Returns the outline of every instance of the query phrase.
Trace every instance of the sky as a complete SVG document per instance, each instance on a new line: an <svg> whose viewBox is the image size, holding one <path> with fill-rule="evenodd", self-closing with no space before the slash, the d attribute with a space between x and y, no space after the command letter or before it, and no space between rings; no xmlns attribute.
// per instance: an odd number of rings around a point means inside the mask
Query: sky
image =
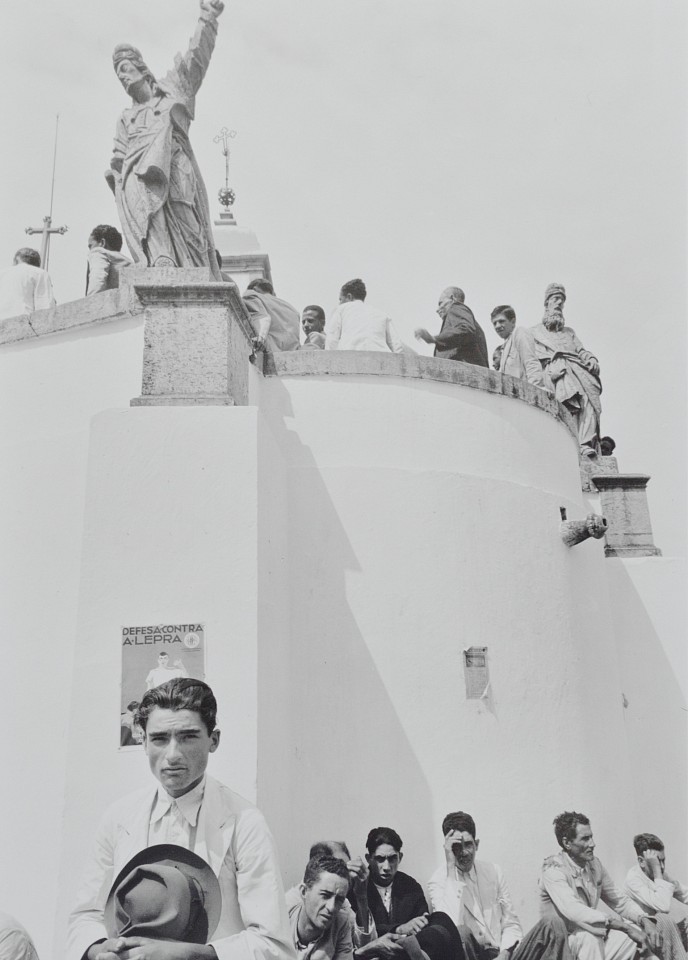
<svg viewBox="0 0 688 960"><path fill-rule="evenodd" d="M371 304L387 310L404 340L423 353L431 349L412 340L416 325L437 331L436 302L443 287L459 284L487 336L490 353L499 340L490 327L490 311L496 304L511 303L524 326L540 321L546 284L556 280L567 286L566 321L600 361L603 384L603 432L616 438L620 470L651 474L648 492L656 543L667 557L686 554L686 4L679 0L235 0L223 12L214 56L198 99L191 140L212 200L224 182L224 160L213 138L224 125L238 132L231 145L230 184L238 194L234 211L240 226L254 229L270 259L277 293L298 307L319 302L330 312L343 281L363 277ZM154 73L163 76L196 27L197 0L32 0L3 10L6 144L0 159L0 263L9 263L17 247L41 242L24 236L26 226L40 226L49 209L55 118L60 113L53 221L70 229L51 243L50 270L59 303L77 298L84 292L87 235L96 223L118 223L114 202L104 180L116 119L128 102L111 69L111 51L118 41L136 44Z"/></svg>

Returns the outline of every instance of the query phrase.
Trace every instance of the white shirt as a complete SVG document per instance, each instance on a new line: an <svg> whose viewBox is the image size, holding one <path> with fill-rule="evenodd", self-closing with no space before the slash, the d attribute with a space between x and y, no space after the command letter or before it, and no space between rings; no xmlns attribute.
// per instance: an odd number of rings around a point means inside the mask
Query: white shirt
<svg viewBox="0 0 688 960"><path fill-rule="evenodd" d="M393 326L391 319L381 311L366 305L363 301L353 300L340 304L333 312L326 326L326 350L359 350L404 352L404 347Z"/></svg>
<svg viewBox="0 0 688 960"><path fill-rule="evenodd" d="M675 887L672 882L667 881L662 878L651 879L643 872L639 865L635 865L628 872L625 882L625 893L652 916L658 913L668 913L674 898L683 903L688 904L688 887L679 883Z"/></svg>
<svg viewBox="0 0 688 960"><path fill-rule="evenodd" d="M50 277L45 270L26 263L22 262L0 271L0 319L29 314L36 310L45 309L55 305Z"/></svg>
<svg viewBox="0 0 688 960"><path fill-rule="evenodd" d="M195 843L198 817L205 789L205 776L200 783L190 791L176 799L167 794L163 787L159 786L154 804L151 812L148 835L148 845L163 844L174 844L193 851Z"/></svg>
<svg viewBox="0 0 688 960"><path fill-rule="evenodd" d="M38 956L31 938L26 930L18 921L8 914L0 913L0 960L38 960Z"/></svg>

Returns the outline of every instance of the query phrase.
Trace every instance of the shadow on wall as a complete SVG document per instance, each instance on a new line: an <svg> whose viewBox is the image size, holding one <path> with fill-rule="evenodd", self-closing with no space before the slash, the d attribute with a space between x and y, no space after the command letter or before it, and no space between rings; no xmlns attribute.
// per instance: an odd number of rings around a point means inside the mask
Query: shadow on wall
<svg viewBox="0 0 688 960"><path fill-rule="evenodd" d="M347 579L361 570L311 451L288 426L286 419L293 415L287 391L279 384L279 401L267 405L266 416L282 462L273 473L274 478L284 468L287 520L280 589L289 619L282 634L287 656L273 658L261 632L259 671L259 803L275 833L286 885L301 881L310 845L319 839L345 839L353 855L363 855L368 830L381 825L394 827L404 839L405 863L411 873L436 840L437 825L430 822L433 808L430 789L398 714L347 601ZM260 758L280 753L285 782L275 782L274 768L266 769Z"/></svg>
<svg viewBox="0 0 688 960"><path fill-rule="evenodd" d="M611 560L606 563L612 616L623 691L624 716L630 758L636 772L635 781L637 819L633 832L652 832L658 834L666 844L671 861L671 871L682 878L688 871L688 826L684 815L676 817L676 810L685 812L688 807L688 712L679 684L641 596L623 561ZM652 769L665 771L661 779L648 774L648 758L652 758ZM676 602L676 597L667 589L666 603ZM665 565L665 560L651 558L648 562Z"/></svg>

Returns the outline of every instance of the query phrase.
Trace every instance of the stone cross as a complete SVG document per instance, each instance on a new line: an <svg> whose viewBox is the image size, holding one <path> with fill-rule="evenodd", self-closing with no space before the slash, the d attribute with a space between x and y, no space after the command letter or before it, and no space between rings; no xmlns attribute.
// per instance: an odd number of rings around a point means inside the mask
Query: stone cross
<svg viewBox="0 0 688 960"><path fill-rule="evenodd" d="M42 237L40 254L41 258L41 265L43 269L48 270L50 234L58 234L63 235L68 231L68 226L52 227L52 217L49 215L43 218L43 227L37 228L29 227L24 231L29 235L41 233Z"/></svg>

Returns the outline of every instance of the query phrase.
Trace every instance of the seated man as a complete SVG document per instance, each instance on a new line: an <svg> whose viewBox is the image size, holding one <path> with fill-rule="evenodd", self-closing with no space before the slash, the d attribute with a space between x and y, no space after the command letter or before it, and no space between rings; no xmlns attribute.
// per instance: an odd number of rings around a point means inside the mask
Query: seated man
<svg viewBox="0 0 688 960"><path fill-rule="evenodd" d="M367 851L366 858L370 871L368 882L368 901L378 935L382 935L391 932L403 934L416 934L427 924L428 907L422 888L416 880L398 869L403 858L401 837L394 829L386 827L378 827L369 832L366 843Z"/></svg>
<svg viewBox="0 0 688 960"><path fill-rule="evenodd" d="M102 224L93 228L88 240L88 246L89 252L88 259L86 296L88 296L105 290L119 288L120 270L124 267L132 265L132 261L121 253L123 240L121 234L114 226Z"/></svg>
<svg viewBox="0 0 688 960"><path fill-rule="evenodd" d="M467 960L543 960L571 960L567 944L567 931L563 922L555 917L542 920L535 924L524 938L519 920L514 911L509 890L500 866L475 859L479 845L473 817L461 811L446 815L442 825L446 863L434 873L428 886L433 911L444 911L458 927Z"/></svg>
<svg viewBox="0 0 688 960"><path fill-rule="evenodd" d="M300 321L298 312L292 305L276 296L272 284L266 279L256 279L249 283L243 299L256 332L255 350L263 350L266 346L272 351L289 351L299 349L300 345L299 329Z"/></svg>
<svg viewBox="0 0 688 960"><path fill-rule="evenodd" d="M329 856L316 856L308 860L302 884L287 891L286 898L293 944L299 959L307 957L311 960L353 960L353 947L351 925L348 913L342 909L346 903L349 886L349 871L341 859Z"/></svg>
<svg viewBox="0 0 688 960"><path fill-rule="evenodd" d="M302 312L302 328L306 338L300 349L320 350L324 350L326 342L324 331L326 318L325 313L322 307L318 305L311 305L304 308Z"/></svg>
<svg viewBox="0 0 688 960"><path fill-rule="evenodd" d="M685 960L688 946L688 920L685 915L676 923L668 915L674 901L688 905L688 887L670 877L666 871L664 843L655 835L648 833L635 835L633 842L637 857L637 864L630 869L626 877L624 891L648 914L656 918L662 943L658 955L667 960L674 958Z"/></svg>
<svg viewBox="0 0 688 960"><path fill-rule="evenodd" d="M541 910L543 917L557 916L563 918L568 931L568 942L574 957L584 960L632 960L640 949L654 951L659 943L652 921L636 904L617 889L608 873L594 854L594 841L589 819L578 812L565 812L554 819L555 834L561 849L559 853L546 859L543 865L540 880ZM597 909L600 900L621 916L610 915Z"/></svg>
<svg viewBox="0 0 688 960"><path fill-rule="evenodd" d="M114 802L102 818L85 870L83 882L69 920L69 939L65 960L135 960L153 953L155 960L231 960L250 956L253 960L291 960L293 955L274 840L261 813L250 803L205 773L210 757L220 745L220 732L216 726L217 704L210 686L193 678L177 678L148 690L142 697L134 720L143 733L143 745L155 783ZM202 857L212 867L221 888L221 912L212 942L203 944L110 935L107 924L107 891L134 855L154 846L172 843Z"/></svg>
<svg viewBox="0 0 688 960"><path fill-rule="evenodd" d="M321 841L312 845L309 854L310 858L326 856L338 859L346 865L349 876L349 889L344 911L350 922L354 947L357 948L367 944L377 937L377 933L368 902L367 882L369 873L366 864L361 857L352 858L347 845L344 841Z"/></svg>
<svg viewBox="0 0 688 960"><path fill-rule="evenodd" d="M326 350L359 350L404 353L404 346L397 334L390 318L381 310L371 307L364 302L367 295L365 283L360 279L355 279L343 284L339 296L339 305L333 312L327 325L326 338Z"/></svg>

